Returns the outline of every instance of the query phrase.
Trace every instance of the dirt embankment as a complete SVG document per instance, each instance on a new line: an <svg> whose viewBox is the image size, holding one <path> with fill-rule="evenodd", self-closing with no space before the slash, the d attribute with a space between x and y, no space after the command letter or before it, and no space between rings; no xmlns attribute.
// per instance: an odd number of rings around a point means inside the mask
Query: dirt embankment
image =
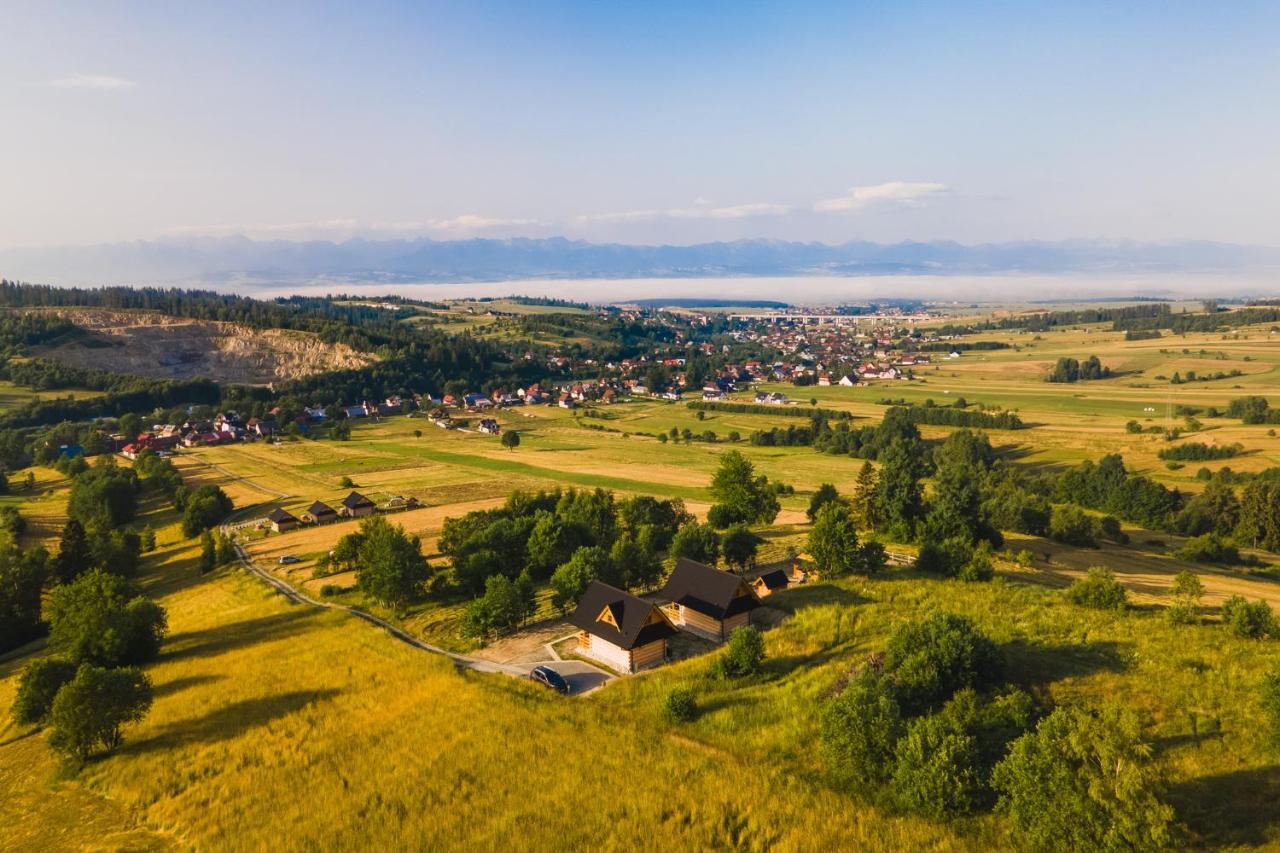
<svg viewBox="0 0 1280 853"><path fill-rule="evenodd" d="M308 333L276 329L260 330L229 323L173 317L157 313L76 310L57 312L87 332L77 340L37 353L70 365L166 379L210 378L221 382L258 385L335 370L363 367L377 357L360 353L343 344L327 344Z"/></svg>

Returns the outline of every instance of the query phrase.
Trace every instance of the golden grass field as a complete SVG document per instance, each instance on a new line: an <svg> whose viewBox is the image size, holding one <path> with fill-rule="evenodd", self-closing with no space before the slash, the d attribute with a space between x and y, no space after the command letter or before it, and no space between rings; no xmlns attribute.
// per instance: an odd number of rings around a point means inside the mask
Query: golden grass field
<svg viewBox="0 0 1280 853"><path fill-rule="evenodd" d="M58 768L40 733L0 725L0 849L564 849L590 846L622 850L657 842L674 849L1006 849L1015 844L1002 820L988 816L945 825L887 813L825 782L817 753L818 712L824 693L839 675L882 644L895 625L938 608L970 615L1003 647L1013 680L1050 699L1117 700L1148 714L1156 764L1170 777L1170 798L1197 847L1280 847L1280 768L1263 747L1255 684L1278 654L1270 644L1233 639L1217 626L1173 627L1159 613L1171 573L1187 567L1147 541L1177 538L1131 529L1133 546L1082 550L1012 535L1008 546L1037 555L1031 569L1002 564L999 580L984 586L926 579L899 568L874 581L851 580L794 589L770 600L787 618L766 634L767 673L743 686L711 682L706 657L693 658L568 702L510 678L463 672L348 615L293 606L238 568L196 575L194 544L180 541L172 511L150 504L141 520L158 528L160 548L147 559L145 583L169 610L171 632L160 661L149 668L158 696L148 719L127 730L124 748L71 774ZM416 495L424 507L392 517L422 537L436 564L435 538L445 517L499 503L512 488L596 487L682 498L705 512L709 477L725 444L661 444L649 435L675 427L741 433L793 419L710 413L700 422L685 406L649 402L602 407L603 419L551 408L505 411L499 420L523 433L521 447L509 452L490 436L440 430L424 419L399 417L358 424L349 443L318 440L209 448L178 456L188 481L220 483L250 520L279 505L299 514L314 500L338 501L344 475L372 499ZM1127 343L1111 333L1076 331L1004 336L1020 349L970 354L918 372L927 382L783 389L794 398L876 419L882 397L953 398L1017 408L1031 430L991 433L992 442L1024 464L1052 467L1122 451L1131 467L1191 491L1198 462L1173 472L1155 457L1164 439L1125 432L1127 419L1163 425L1168 405L1224 406L1231 397L1262 392L1280 406L1280 342L1266 330ZM772 560L805 540L808 496L824 481L849 490L862 460L738 444L765 474L796 486L761 555ZM248 539L250 553L304 588L353 582L344 576L313 581L310 567L354 522ZM1079 610L1054 589L1095 563L1111 566L1134 593L1135 607L1127 616ZM1256 471L1280 463L1280 441L1265 428L1200 416L1208 429L1189 441L1240 441L1248 455L1204 466ZM37 468L37 490L5 497L33 521L28 538L53 544L62 523L67 485L55 471ZM456 627L464 601L433 601L411 609L401 623L414 634L462 650ZM1208 587L1207 607L1236 592L1280 604L1280 584L1239 571L1196 567ZM1054 358L1096 354L1114 369L1135 371L1110 380L1057 387L1040 380ZM695 686L703 712L694 723L673 727L660 721L661 700L674 685ZM1175 386L1154 379L1176 363L1198 370L1245 370L1247 377ZM8 707L25 655L0 662L0 707ZM1227 359L1182 356L1182 348L1226 353ZM286 553L304 558L294 567L273 566ZM338 599L361 605L359 592Z"/></svg>

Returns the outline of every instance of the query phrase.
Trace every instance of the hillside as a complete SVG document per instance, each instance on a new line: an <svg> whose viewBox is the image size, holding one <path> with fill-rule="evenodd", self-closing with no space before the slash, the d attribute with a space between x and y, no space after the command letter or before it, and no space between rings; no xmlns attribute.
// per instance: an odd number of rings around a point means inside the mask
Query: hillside
<svg viewBox="0 0 1280 853"><path fill-rule="evenodd" d="M40 350L36 353L76 367L105 369L159 379L185 379L204 377L231 384L262 385L285 379L294 379L326 371L359 368L376 360L374 356L357 352L344 344L327 344L306 332L252 329L238 324L173 317L158 313L86 310L71 310L58 312L86 332L76 340Z"/></svg>

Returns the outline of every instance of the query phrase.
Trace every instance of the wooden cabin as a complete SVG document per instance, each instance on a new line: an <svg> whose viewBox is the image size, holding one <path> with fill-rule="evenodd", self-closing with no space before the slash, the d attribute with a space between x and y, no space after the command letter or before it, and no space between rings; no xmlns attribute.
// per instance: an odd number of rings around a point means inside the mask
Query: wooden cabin
<svg viewBox="0 0 1280 853"><path fill-rule="evenodd" d="M281 508L277 508L268 515L267 519L272 529L276 532L282 532L299 527L301 523L299 519L287 511Z"/></svg>
<svg viewBox="0 0 1280 853"><path fill-rule="evenodd" d="M659 665L666 660L667 639L676 634L676 630L659 606L602 582L592 581L568 622L580 629L578 652L619 672L630 673Z"/></svg>
<svg viewBox="0 0 1280 853"><path fill-rule="evenodd" d="M757 596L762 599L787 588L791 584L787 571L783 569L777 569L762 574L751 581L751 586Z"/></svg>
<svg viewBox="0 0 1280 853"><path fill-rule="evenodd" d="M741 577L686 558L680 558L660 595L670 603L666 609L668 615L677 627L718 642L725 641L735 628L750 624L751 611L759 606L760 600L752 586Z"/></svg>
<svg viewBox="0 0 1280 853"><path fill-rule="evenodd" d="M314 524L322 524L332 522L338 520L338 515L337 511L328 505L320 501L316 501L308 508L308 514Z"/></svg>
<svg viewBox="0 0 1280 853"><path fill-rule="evenodd" d="M376 509L375 502L354 491L343 499L340 514L345 517L356 518L372 515Z"/></svg>

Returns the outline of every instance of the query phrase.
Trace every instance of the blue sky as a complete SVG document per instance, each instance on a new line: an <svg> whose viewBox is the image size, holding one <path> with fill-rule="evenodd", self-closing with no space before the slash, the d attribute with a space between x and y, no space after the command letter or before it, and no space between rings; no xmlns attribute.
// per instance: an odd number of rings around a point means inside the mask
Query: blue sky
<svg viewBox="0 0 1280 853"><path fill-rule="evenodd" d="M633 242L688 242L745 237L821 240L1207 239L1277 245L1280 216L1280 3L1009 4L703 3L211 4L10 2L0 14L6 48L0 52L0 194L0 247L89 243L183 235L243 233L276 238L550 235Z"/></svg>

